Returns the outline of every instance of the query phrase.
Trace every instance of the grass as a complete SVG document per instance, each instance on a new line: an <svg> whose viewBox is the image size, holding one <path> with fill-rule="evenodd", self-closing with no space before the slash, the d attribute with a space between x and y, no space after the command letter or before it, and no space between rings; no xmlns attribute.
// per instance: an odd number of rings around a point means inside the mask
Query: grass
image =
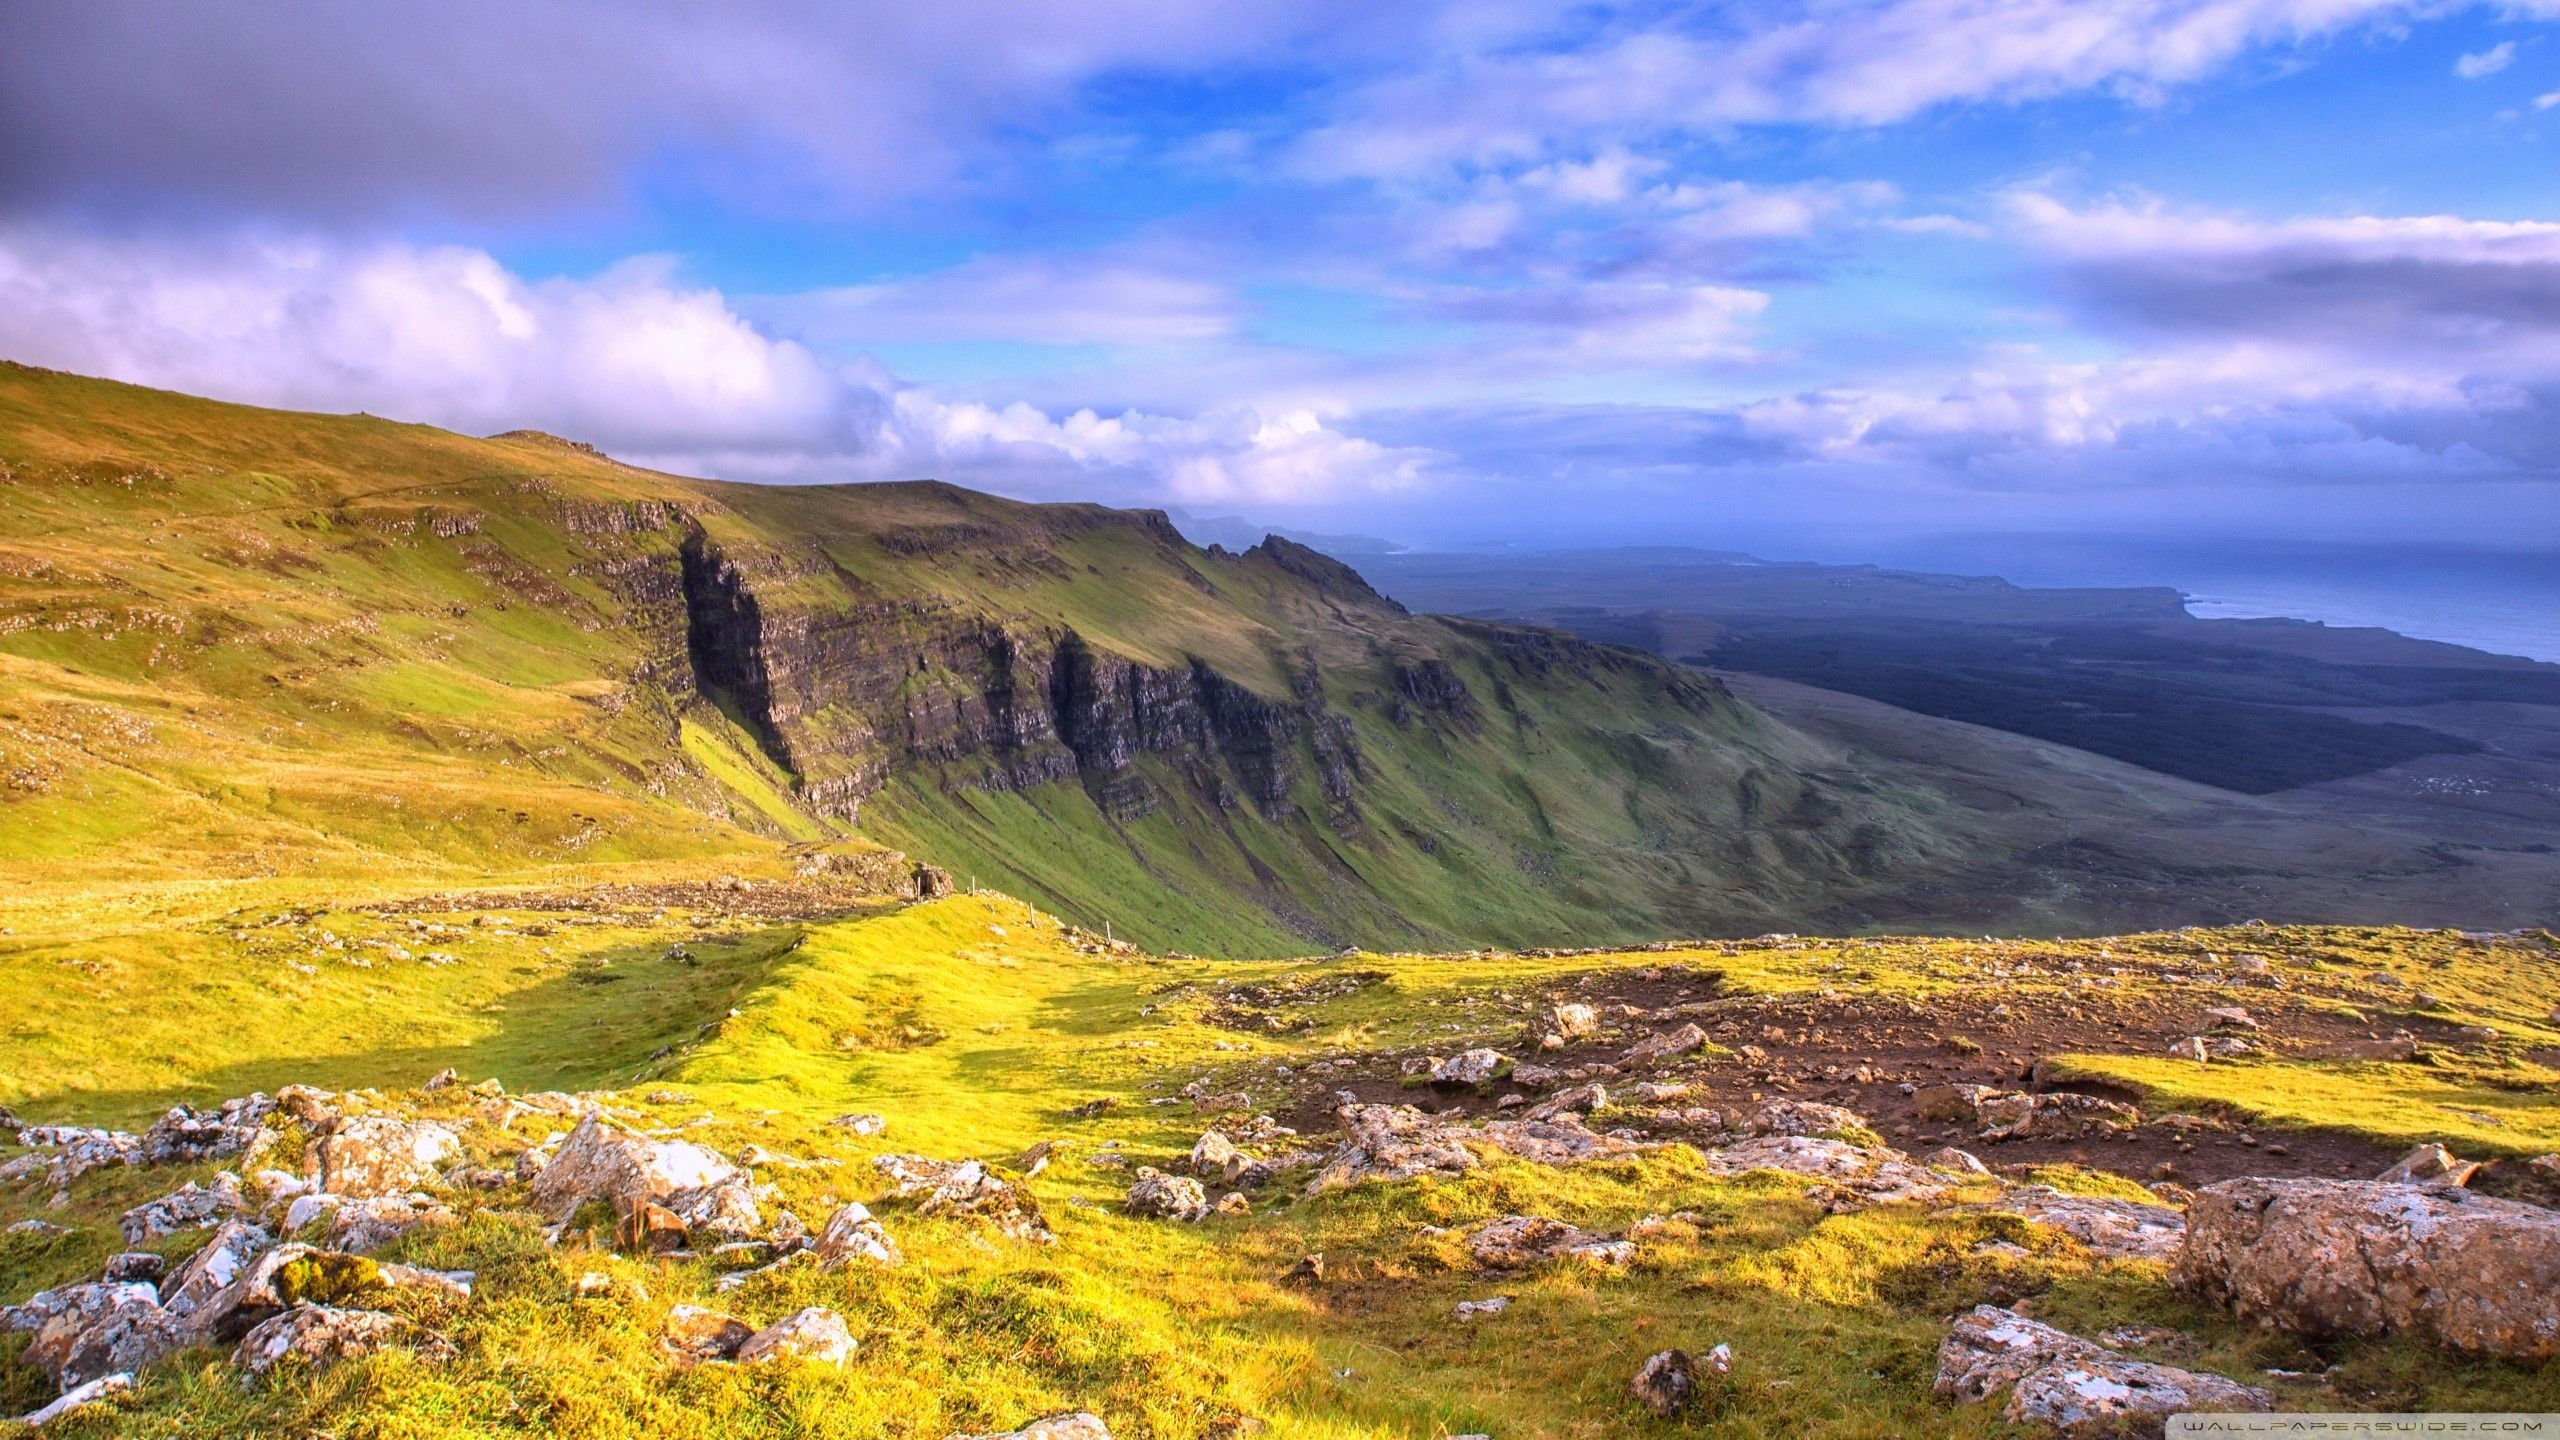
<svg viewBox="0 0 2560 1440"><path fill-rule="evenodd" d="M1920 999L1979 985L1957 942L1912 939L1556 956L1376 954L1285 962L1184 961L1106 950L1018 900L966 894L869 918L769 927L711 941L680 907L590 927L538 974L516 974L530 947L448 914L460 965L327 969L269 1015L309 1015L310 1059L262 1049L265 1021L198 1030L189 1055L133 1059L119 1090L73 1084L112 1055L78 1049L120 992L73 987L42 1035L12 1034L3 1049L25 1115L135 1121L164 1100L292 1079L404 1087L442 1063L513 1086L621 1087L616 1101L728 1152L750 1143L827 1164L764 1170L781 1204L816 1222L844 1198L872 1200L911 1258L897 1271L789 1272L719 1296L707 1264L619 1257L587 1239L546 1248L507 1192L459 1197L470 1220L394 1255L480 1273L472 1306L434 1321L459 1347L443 1365L391 1353L244 1389L207 1353L152 1372L131 1406L63 1424L68 1436L914 1436L1003 1428L1067 1408L1094 1408L1124 1440L1230 1434L1247 1418L1283 1437L1715 1435L2007 1436L1993 1406L1948 1407L1928 1395L1935 1346L1947 1316L1982 1300L2031 1295L2047 1319L2087 1333L2121 1323L2170 1324L2200 1337L2200 1366L2272 1384L2296 1407L2543 1409L2560 1403L2560 1374L2446 1356L2409 1340L2304 1347L2193 1306L2149 1263L2100 1261L2066 1237L2002 1217L1889 1209L1827 1216L1784 1176L1713 1180L1686 1150L1562 1170L1502 1160L1462 1177L1353 1188L1308 1201L1270 1193L1255 1215L1186 1226L1119 1215L1126 1174L1094 1163L1108 1150L1162 1165L1197 1137L1189 1106L1148 1104L1197 1079L1278 1099L1277 1065L1409 1045L1510 1044L1532 998L1578 974L1668 964L1720 970L1728 987L1773 993L1856 987ZM998 1162L1044 1138L1069 1147L1031 1186L1061 1239L1026 1248L877 1200L867 1156L897 1150ZM2426 933L2265 930L2117 938L2104 946L2141 983L2169 986L2197 952L2249 946L2298 968L2339 955L2488 984L2535 953ZM672 1368L654 1346L660 1317L674 1303L714 1303L761 1322L811 1303L840 1309L863 1344L843 1374ZM196 1171L108 1171L84 1178L61 1210L37 1186L0 1188L0 1224L36 1214L81 1227L69 1238L0 1235L0 1299L92 1273L112 1244L111 1216ZM1623 1275L1571 1266L1507 1277L1476 1273L1446 1229L1520 1211L1610 1230L1676 1211ZM1623 1387L1646 1353L1731 1344L1736 1374L1689 1420L1666 1425L1640 1411ZM1237 984L1325 987L1286 1034L1240 1033L1210 1023L1220 992ZM263 928L228 968L303 956L319 930L359 944L383 923L343 909ZM557 1125L537 1115L502 1133L455 1091L404 1098L460 1122L475 1153L500 1158ZM2488 1104L2487 1073L2395 1066L2404 1093ZM121 955L126 980L215 969L136 938ZM270 972L218 994L180 990L170 1004L253 1017ZM2089 1194L2132 1194L2126 1181L2051 1168L2030 1178ZM0 1399L22 1408L41 1399L38 1376L0 1363ZM1459 1325L1450 1307L1497 1292L1516 1298L1503 1316ZM624 1283L618 1299L575 1299L570 1281L592 1268ZM887 1133L862 1139L825 1122L851 1109L887 1115ZM1322 1288L1286 1286L1281 1272L1314 1251L1328 1259ZM2328 1382L2267 1381L2259 1371L2333 1366ZM172 1060L191 1083L152 1092L148 1078ZM2271 1081L2226 1103L2291 1104ZM2024 1242L2025 1257L1976 1250L1990 1239ZM1104 1096L1119 1106L1081 1119L1069 1109ZM2281 1067L2228 1067L2235 1084ZM665 958L679 939L700 965Z"/></svg>

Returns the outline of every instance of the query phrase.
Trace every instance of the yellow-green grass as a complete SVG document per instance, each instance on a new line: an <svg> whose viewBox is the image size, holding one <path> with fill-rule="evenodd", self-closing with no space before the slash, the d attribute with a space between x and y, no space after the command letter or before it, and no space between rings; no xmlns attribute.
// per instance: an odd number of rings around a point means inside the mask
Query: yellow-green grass
<svg viewBox="0 0 2560 1440"><path fill-rule="evenodd" d="M2549 1408L2560 1403L2560 1374L2447 1356L2411 1340L2305 1345L2233 1322L2176 1295L2157 1264L2101 1262L2066 1237L2002 1217L1889 1209L1828 1216L1785 1176L1713 1180L1686 1150L1562 1170L1503 1160L1462 1177L1359 1187L1308 1201L1273 1192L1254 1215L1188 1226L1118 1214L1128 1173L1093 1163L1107 1149L1166 1165L1201 1127L1187 1105L1149 1104L1194 1078L1270 1091L1270 1067L1354 1049L1510 1041L1528 999L1585 972L1672 965L1721 971L1728 986L1780 992L1849 987L1942 998L1965 989L1970 941L1844 942L1567 956L1356 955L1301 962L1170 961L1098 948L1018 901L966 894L880 916L748 935L695 968L662 958L686 923L602 930L559 975L491 993L507 1010L474 1015L475 980L510 973L497 958L333 977L320 999L336 1019L388 1011L440 1038L421 1045L391 1020L300 1065L281 1049L225 1073L241 1080L406 1085L443 1062L513 1086L623 1084L619 1102L728 1152L753 1144L834 1164L763 1170L785 1206L816 1222L842 1199L872 1200L909 1255L898 1271L793 1271L717 1295L708 1265L610 1255L587 1231L548 1249L511 1191L457 1197L472 1219L390 1256L479 1272L471 1307L432 1319L460 1348L438 1365L394 1353L246 1387L208 1351L150 1373L132 1405L63 1425L68 1436L941 1436L1090 1407L1127 1440L1228 1434L1219 1424L1250 1416L1282 1437L1725 1435L2010 1436L1994 1406L1949 1407L1928 1392L1945 1318L1980 1301L2029 1296L2047 1318L2086 1334L2123 1323L2170 1324L2200 1337L2195 1365L2271 1385L2290 1408ZM868 1157L892 1151L1009 1161L1040 1138L1070 1145L1030 1186L1060 1235L1055 1247L1026 1247L880 1200ZM711 1303L763 1322L810 1303L842 1310L863 1344L844 1373L678 1368L656 1348L657 1326L674 1303ZM91 1273L113 1247L112 1215L202 1168L86 1176L58 1210L41 1185L0 1188L0 1224L35 1215L82 1227L67 1238L0 1237L0 1299ZM1569 1266L1512 1277L1476 1272L1456 1239L1464 1225L1509 1212L1549 1214L1603 1230L1678 1211L1624 1275ZM2186 957L2243 940L2273 956L2399 944L2420 962L2457 942L2414 934L2253 931L2104 941L2142 982L2170 985ZM1384 978L1302 1009L1311 1023L1283 1035L1229 1033L1205 1019L1226 984L1322 979L1357 970ZM1646 1353L1732 1345L1736 1374L1686 1421L1655 1422L1625 1391ZM532 1115L501 1136L465 1094L403 1097L463 1123L474 1153L496 1161L560 1123ZM21 1101L31 1119L138 1113L144 1091L89 1095L58 1088ZM101 1001L74 993L62 1029L0 1047L13 1066L72 1042ZM607 940L636 978L599 987L572 978ZM23 1408L43 1398L31 1368L0 1364L0 1399ZM2112 1177L2050 1169L2030 1177L2092 1194L2133 1193ZM573 1299L571 1281L593 1269L626 1283L615 1299ZM825 1122L853 1109L885 1114L888 1132L863 1139ZM1456 1301L1512 1294L1506 1315L1459 1325ZM1283 1285L1282 1272L1315 1251L1329 1262L1323 1287ZM247 983L195 1002L229 1015L258 1004ZM2378 1077L2460 1085L2461 1074L2401 1065ZM655 1062L633 1052L661 1032L678 1048ZM1105 1096L1119 1106L1079 1120L1068 1109ZM2335 1367L2325 1383L2264 1376Z"/></svg>

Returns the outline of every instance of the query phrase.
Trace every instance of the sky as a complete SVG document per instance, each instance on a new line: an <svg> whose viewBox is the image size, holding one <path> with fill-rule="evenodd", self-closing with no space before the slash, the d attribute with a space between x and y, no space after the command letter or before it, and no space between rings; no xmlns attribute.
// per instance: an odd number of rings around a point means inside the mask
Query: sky
<svg viewBox="0 0 2560 1440"><path fill-rule="evenodd" d="M395 416L484 433L532 425L680 472L773 482L940 478L1025 498L1149 505L1437 546L1669 543L1829 550L1929 533L2047 533L2560 550L2560 0L1748 0L1716 5L1146 0L909 4L209 3L18 0L0 48L0 357L256 403Z"/></svg>

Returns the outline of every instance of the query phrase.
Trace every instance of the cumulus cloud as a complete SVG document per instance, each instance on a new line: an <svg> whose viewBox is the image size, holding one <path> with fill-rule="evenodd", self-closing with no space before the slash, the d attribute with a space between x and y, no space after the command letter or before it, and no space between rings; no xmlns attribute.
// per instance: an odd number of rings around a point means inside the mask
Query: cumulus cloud
<svg viewBox="0 0 2560 1440"><path fill-rule="evenodd" d="M2486 51L2462 54L2458 57L2454 69L2456 75L2463 80L2477 80L2500 73L2508 68L2515 57L2517 47L2513 41L2498 43Z"/></svg>
<svg viewBox="0 0 2560 1440"><path fill-rule="evenodd" d="M1434 456L1347 436L1305 406L1265 411L1236 403L1201 415L1066 413L940 397L864 361L842 362L756 327L716 290L684 284L666 260L633 260L589 278L527 281L479 250L395 243L344 247L309 238L111 239L39 227L0 228L0 353L18 360L242 401L296 408L369 411L481 433L530 425L594 442L630 460L698 473L765 480L946 478L1054 498L1319 500L1422 483Z"/></svg>

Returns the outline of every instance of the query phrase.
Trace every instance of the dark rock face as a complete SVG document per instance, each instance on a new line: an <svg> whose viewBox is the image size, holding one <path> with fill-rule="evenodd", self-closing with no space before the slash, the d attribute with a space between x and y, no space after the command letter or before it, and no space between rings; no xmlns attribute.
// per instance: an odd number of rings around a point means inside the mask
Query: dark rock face
<svg viewBox="0 0 2560 1440"><path fill-rule="evenodd" d="M785 555L733 556L695 529L680 548L686 650L695 686L745 720L774 761L800 778L800 801L816 812L848 818L896 771L935 770L943 784L1011 790L1076 779L1115 820L1141 818L1163 802L1156 784L1135 768L1143 756L1167 756L1186 782L1222 806L1249 805L1266 820L1286 818L1297 778L1312 768L1334 824L1352 825L1360 755L1349 719L1326 712L1322 683L1305 662L1288 701L1268 700L1199 661L1178 669L1152 667L1096 648L1073 630L1014 631L976 617L916 603L881 601L821 612L766 601L766 594L809 568ZM1434 683L1435 706L1472 705L1451 672Z"/></svg>

